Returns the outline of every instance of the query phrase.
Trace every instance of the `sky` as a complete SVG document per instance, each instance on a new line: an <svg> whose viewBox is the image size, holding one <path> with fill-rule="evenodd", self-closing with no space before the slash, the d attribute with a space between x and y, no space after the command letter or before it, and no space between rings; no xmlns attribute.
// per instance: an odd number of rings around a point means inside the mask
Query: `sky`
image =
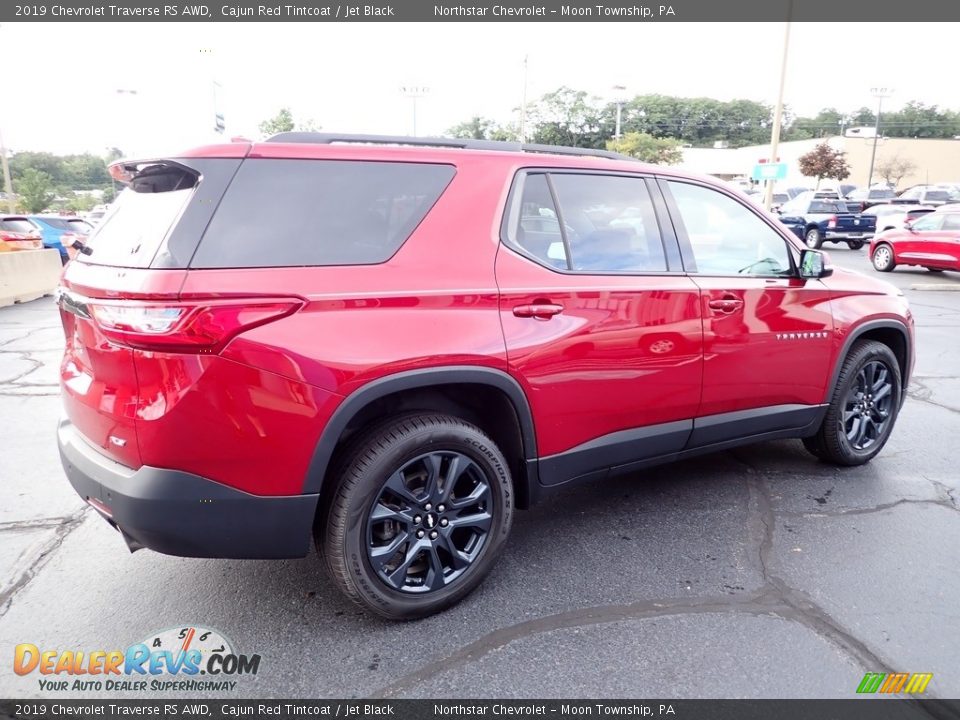
<svg viewBox="0 0 960 720"><path fill-rule="evenodd" d="M8 150L104 153L108 146L121 147L127 155L151 157L214 141L214 79L220 87L216 103L227 121L225 136L259 137L258 124L288 105L297 120L311 120L331 132L409 134L413 132L413 101L402 93L403 86L427 88L416 104L417 135L435 135L477 114L503 122L516 121L523 94L525 56L527 60L527 97L532 100L563 85L613 100L616 85L626 86L628 95L654 93L725 100L745 98L773 104L777 95L785 27L783 23L340 23L296 23L6 23L0 26L0 46L8 57L20 58L0 104L0 130ZM793 23L784 102L796 113L810 115L829 105L844 111L875 104L870 88L883 86L894 91L884 106L894 109L911 99L959 110L960 94L949 79L955 66L955 27L951 24ZM857 48L842 40L847 37L867 38Z"/></svg>

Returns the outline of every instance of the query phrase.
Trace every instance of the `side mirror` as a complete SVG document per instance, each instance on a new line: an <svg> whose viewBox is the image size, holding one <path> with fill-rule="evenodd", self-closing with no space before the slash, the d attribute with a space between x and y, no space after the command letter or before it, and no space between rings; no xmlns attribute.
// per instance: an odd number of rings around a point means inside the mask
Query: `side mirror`
<svg viewBox="0 0 960 720"><path fill-rule="evenodd" d="M827 277L833 274L833 268L829 261L829 256L823 251L808 249L802 251L800 259L800 277L806 279L817 279Z"/></svg>
<svg viewBox="0 0 960 720"><path fill-rule="evenodd" d="M903 224L904 229L908 230L910 232L915 233L916 231L913 227L913 223L909 220L905 220Z"/></svg>

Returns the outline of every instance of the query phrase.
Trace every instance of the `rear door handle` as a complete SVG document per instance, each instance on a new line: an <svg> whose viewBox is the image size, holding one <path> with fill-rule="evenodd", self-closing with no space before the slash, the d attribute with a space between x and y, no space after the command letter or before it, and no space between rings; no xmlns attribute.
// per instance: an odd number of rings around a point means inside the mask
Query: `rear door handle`
<svg viewBox="0 0 960 720"><path fill-rule="evenodd" d="M719 299L714 299L707 302L710 309L724 313L732 313L742 309L744 303L741 299L734 297L727 297Z"/></svg>
<svg viewBox="0 0 960 720"><path fill-rule="evenodd" d="M537 304L521 305L513 307L513 313L516 317L525 318L533 318L541 320L548 320L554 316L560 314L565 309L561 305L550 303L535 303Z"/></svg>

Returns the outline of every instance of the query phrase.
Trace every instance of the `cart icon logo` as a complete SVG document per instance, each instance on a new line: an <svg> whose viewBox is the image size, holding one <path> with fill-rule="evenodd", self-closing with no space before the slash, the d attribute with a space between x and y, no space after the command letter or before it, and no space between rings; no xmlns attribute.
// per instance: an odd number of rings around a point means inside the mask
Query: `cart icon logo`
<svg viewBox="0 0 960 720"><path fill-rule="evenodd" d="M856 691L859 694L871 694L875 693L894 694L904 693L913 694L922 694L933 677L933 673L866 673Z"/></svg>

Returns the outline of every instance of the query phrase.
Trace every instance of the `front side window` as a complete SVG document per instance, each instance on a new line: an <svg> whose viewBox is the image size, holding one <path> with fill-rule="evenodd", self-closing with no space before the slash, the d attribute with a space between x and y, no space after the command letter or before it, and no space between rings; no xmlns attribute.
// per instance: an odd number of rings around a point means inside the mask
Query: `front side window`
<svg viewBox="0 0 960 720"><path fill-rule="evenodd" d="M698 274L718 275L784 276L792 273L792 263L786 241L755 213L734 199L715 190L700 186L676 181L668 183L681 217L674 219L685 231L691 246Z"/></svg>
<svg viewBox="0 0 960 720"><path fill-rule="evenodd" d="M530 173L522 178L522 190L513 211L512 226L508 231L508 239L517 249L542 264L556 269L589 274L662 272L667 270L665 255L653 204L644 179L621 176L566 173Z"/></svg>
<svg viewBox="0 0 960 720"><path fill-rule="evenodd" d="M920 218L911 224L912 229L919 231L935 231L940 230L944 216L940 214L930 214Z"/></svg>
<svg viewBox="0 0 960 720"><path fill-rule="evenodd" d="M947 231L956 231L960 230L960 214L956 213L952 213L944 216L942 227L942 230Z"/></svg>

